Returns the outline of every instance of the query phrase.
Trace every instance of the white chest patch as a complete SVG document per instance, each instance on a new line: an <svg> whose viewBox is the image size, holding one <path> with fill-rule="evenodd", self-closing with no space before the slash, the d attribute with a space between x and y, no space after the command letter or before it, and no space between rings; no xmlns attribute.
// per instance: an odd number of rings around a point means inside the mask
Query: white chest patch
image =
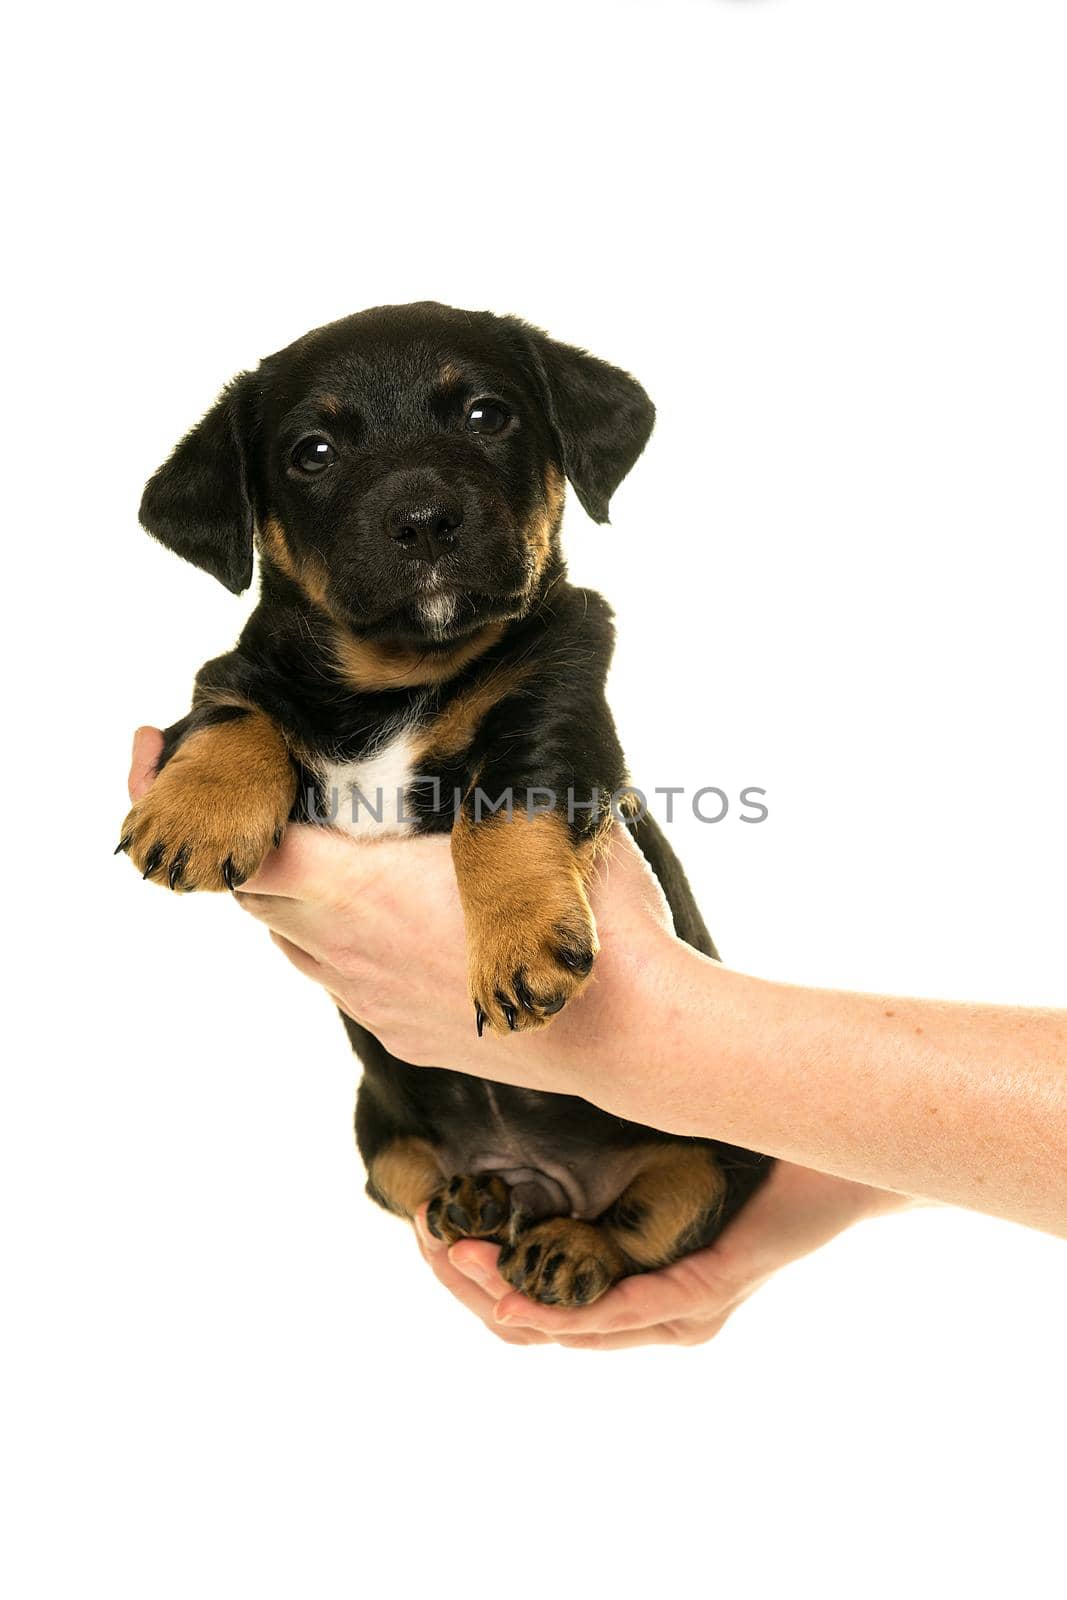
<svg viewBox="0 0 1067 1600"><path fill-rule="evenodd" d="M407 790L413 778L418 775L414 766L415 753L411 734L402 733L372 755L350 763L323 763L318 774L324 789L323 818L350 835L363 837L411 831L412 823L406 807Z"/></svg>

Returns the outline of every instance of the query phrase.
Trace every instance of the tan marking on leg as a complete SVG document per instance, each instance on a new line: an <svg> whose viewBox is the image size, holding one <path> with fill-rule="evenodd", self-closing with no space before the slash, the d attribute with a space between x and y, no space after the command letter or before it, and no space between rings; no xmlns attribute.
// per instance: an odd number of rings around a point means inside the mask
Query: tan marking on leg
<svg viewBox="0 0 1067 1600"><path fill-rule="evenodd" d="M585 986L599 944L585 886L592 863L592 845L576 846L565 822L556 811L531 817L517 809L510 819L503 813L476 821L463 812L452 832L452 853L466 921L470 986L473 1001L493 1028L513 1031L542 1025Z"/></svg>
<svg viewBox="0 0 1067 1600"><path fill-rule="evenodd" d="M711 1214L722 1208L727 1188L726 1177L713 1151L698 1145L674 1144L650 1147L648 1163L632 1181L604 1220L606 1228L631 1262L644 1269L665 1266L686 1253ZM633 1226L624 1226L628 1211L633 1217Z"/></svg>
<svg viewBox="0 0 1067 1600"><path fill-rule="evenodd" d="M253 873L284 830L295 796L297 779L285 737L278 725L262 711L256 710L189 735L159 773L150 790L128 813L121 832L131 858L145 876L176 889L221 890L235 886Z"/></svg>
<svg viewBox="0 0 1067 1600"><path fill-rule="evenodd" d="M334 631L330 644L335 667L342 679L358 693L406 687L427 686L446 682L497 642L504 632L504 623L492 623L448 650L422 650L373 644L359 639L340 627Z"/></svg>
<svg viewBox="0 0 1067 1600"><path fill-rule="evenodd" d="M233 690L211 686L203 687L198 686L193 696L193 706L197 709L205 707L237 709L259 715L259 708L246 697ZM317 759L317 752L296 736L286 731L285 737L291 759L307 768L313 768Z"/></svg>
<svg viewBox="0 0 1067 1600"><path fill-rule="evenodd" d="M368 1192L389 1210L409 1220L441 1187L442 1171L431 1146L424 1138L405 1137L396 1140L375 1156L369 1165Z"/></svg>

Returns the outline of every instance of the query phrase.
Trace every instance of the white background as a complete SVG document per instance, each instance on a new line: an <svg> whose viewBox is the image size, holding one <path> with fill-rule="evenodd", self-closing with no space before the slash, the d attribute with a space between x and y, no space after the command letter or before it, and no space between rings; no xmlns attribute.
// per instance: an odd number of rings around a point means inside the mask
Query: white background
<svg viewBox="0 0 1067 1600"><path fill-rule="evenodd" d="M767 787L767 824L679 825L673 833L727 960L754 972L814 983L1020 1002L1064 1003L1064 283L1065 16L1059 0L725 0L541 4L56 7L9 35L9 200L5 606L10 774L3 878L14 975L4 1082L5 1563L11 1596L344 1596L358 1593L975 1595L1062 1594L1064 1247L983 1217L927 1210L867 1225L763 1289L711 1347L608 1355L499 1346L433 1282L401 1226L364 1200L349 1125L356 1071L332 1010L224 899L172 900L114 861L131 728L182 714L198 664L229 646L248 607L138 533L141 484L232 373L312 326L366 305L424 297L518 313L635 371L660 406L657 434L602 530L570 504L565 527L575 576L606 591L621 621L613 697L636 777L647 782Z"/></svg>

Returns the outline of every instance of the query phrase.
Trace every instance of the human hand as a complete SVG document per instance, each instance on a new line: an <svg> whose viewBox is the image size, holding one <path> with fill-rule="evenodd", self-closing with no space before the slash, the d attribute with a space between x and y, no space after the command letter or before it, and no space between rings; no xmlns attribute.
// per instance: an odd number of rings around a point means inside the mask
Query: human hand
<svg viewBox="0 0 1067 1600"><path fill-rule="evenodd" d="M322 828L295 827L235 896L241 907L266 924L275 943L298 969L325 987L341 1010L371 1031L396 1058L421 1066L439 1066L529 1088L591 1096L593 1061L617 1053L617 1041L630 1033L638 1017L641 973L657 971L664 982L674 940L661 890L628 835L620 827L601 859L590 894L602 945L591 983L546 1029L511 1035L478 1032L469 990L464 920L447 836L388 839L359 844Z"/></svg>
<svg viewBox="0 0 1067 1600"><path fill-rule="evenodd" d="M627 834L619 827L600 864L591 895L602 947L588 990L542 1031L478 1038L468 988L463 917L447 836L356 842L327 828L296 825L234 897L239 905L269 928L273 940L295 966L326 989L340 1009L374 1033L394 1056L417 1065L438 1066L551 1092L592 1094L591 1064L601 1055L617 1055L617 1042L639 1018L644 975L652 975L659 998L676 944L661 889ZM163 742L158 730L142 727L135 737L130 789L136 799L149 788Z"/></svg>
<svg viewBox="0 0 1067 1600"><path fill-rule="evenodd" d="M567 1309L537 1304L511 1288L496 1270L497 1246L474 1240L462 1240L448 1248L427 1231L424 1211L415 1219L419 1248L438 1280L503 1341L515 1344L554 1343L573 1348L612 1350L651 1344L697 1345L714 1338L734 1311L776 1271L820 1247L860 1219L901 1209L915 1203L906 1197L779 1162L771 1175L713 1245L660 1270L624 1279L589 1307Z"/></svg>

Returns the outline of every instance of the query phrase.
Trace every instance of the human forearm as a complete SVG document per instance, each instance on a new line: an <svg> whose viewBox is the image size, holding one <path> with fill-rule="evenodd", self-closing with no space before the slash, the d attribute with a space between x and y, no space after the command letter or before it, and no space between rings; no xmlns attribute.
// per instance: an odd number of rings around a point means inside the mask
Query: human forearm
<svg viewBox="0 0 1067 1600"><path fill-rule="evenodd" d="M733 973L666 939L659 953L634 970L627 1026L616 1036L615 1051L589 1052L590 1096L609 1109L679 1132L709 1134L862 1183L984 1210L1054 1232L1067 1233L1067 1021L1063 1012L892 998L791 987Z"/></svg>

